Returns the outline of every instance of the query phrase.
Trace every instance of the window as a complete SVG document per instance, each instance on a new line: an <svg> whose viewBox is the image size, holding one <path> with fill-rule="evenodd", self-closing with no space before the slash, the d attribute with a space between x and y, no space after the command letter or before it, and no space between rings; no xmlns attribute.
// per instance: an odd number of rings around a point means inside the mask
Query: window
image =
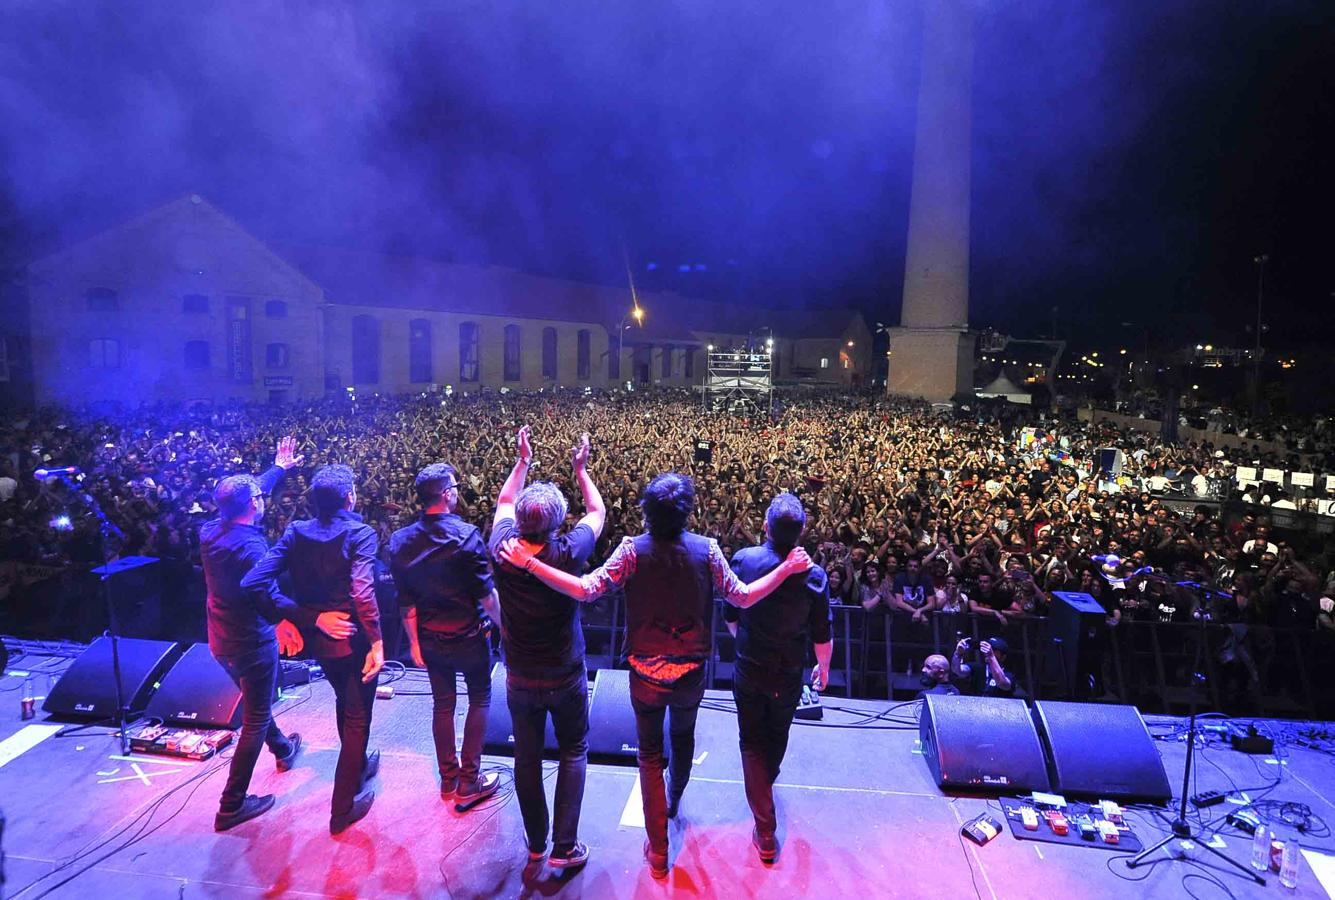
<svg viewBox="0 0 1335 900"><path fill-rule="evenodd" d="M286 318L288 314L287 302L279 300L271 300L265 302L265 314L267 318Z"/></svg>
<svg viewBox="0 0 1335 900"><path fill-rule="evenodd" d="M120 366L119 344L117 340L104 339L96 339L89 342L89 365L93 368L116 368Z"/></svg>
<svg viewBox="0 0 1335 900"><path fill-rule="evenodd" d="M414 383L430 383L433 379L431 337L432 339L431 324L429 320L420 318L409 321L409 380Z"/></svg>
<svg viewBox="0 0 1335 900"><path fill-rule="evenodd" d="M521 330L519 325L505 325L504 334L504 380L509 381L519 381L522 373L521 354Z"/></svg>
<svg viewBox="0 0 1335 900"><path fill-rule="evenodd" d="M118 293L114 290L103 287L94 287L88 289L85 293L88 311L97 312L116 312L119 307Z"/></svg>
<svg viewBox="0 0 1335 900"><path fill-rule="evenodd" d="M544 378L553 379L558 378L558 360L557 356L558 344L558 336L555 328L548 326L543 329L542 342L542 372Z"/></svg>
<svg viewBox="0 0 1335 900"><path fill-rule="evenodd" d="M829 358L823 357L820 361L820 369L829 369Z"/></svg>
<svg viewBox="0 0 1335 900"><path fill-rule="evenodd" d="M266 367L272 369L280 369L287 368L290 364L290 350L288 345L284 343L271 343L266 345Z"/></svg>
<svg viewBox="0 0 1335 900"><path fill-rule="evenodd" d="M209 310L209 297L205 295L195 294L188 294L183 297L182 309L185 314L208 314Z"/></svg>
<svg viewBox="0 0 1335 900"><path fill-rule="evenodd" d="M670 378L672 374L672 366L673 348L670 346L664 346L661 352L661 378Z"/></svg>
<svg viewBox="0 0 1335 900"><path fill-rule="evenodd" d="M479 357L478 350L480 334L480 327L474 322L462 322L459 327L459 352L460 370L459 375L460 381L467 383L475 383L479 381Z"/></svg>
<svg viewBox="0 0 1335 900"><path fill-rule="evenodd" d="M577 334L577 378L583 380L589 379L591 374L591 332L587 329L580 329Z"/></svg>
<svg viewBox="0 0 1335 900"><path fill-rule="evenodd" d="M687 347L684 351L684 374L687 379L694 378L696 349Z"/></svg>
<svg viewBox="0 0 1335 900"><path fill-rule="evenodd" d="M203 369L208 368L210 361L210 350L208 341L187 341L184 350L184 364L187 369Z"/></svg>
<svg viewBox="0 0 1335 900"><path fill-rule="evenodd" d="M380 323L376 317L369 315L358 315L352 319L352 354L353 384L378 384L380 380Z"/></svg>

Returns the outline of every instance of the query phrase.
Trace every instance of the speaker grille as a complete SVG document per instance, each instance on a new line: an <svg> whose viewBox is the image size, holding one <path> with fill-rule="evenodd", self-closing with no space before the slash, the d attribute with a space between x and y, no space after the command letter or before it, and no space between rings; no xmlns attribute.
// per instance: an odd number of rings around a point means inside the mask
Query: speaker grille
<svg viewBox="0 0 1335 900"><path fill-rule="evenodd" d="M1035 711L1053 758L1054 788L1058 793L1117 799L1169 800L1172 795L1161 757L1138 710L1131 706L1043 701L1036 704Z"/></svg>
<svg viewBox="0 0 1335 900"><path fill-rule="evenodd" d="M924 758L940 787L1006 791L1048 790L1050 783L1040 743L1024 701L1016 699L937 695L925 696L920 719L920 736Z"/></svg>

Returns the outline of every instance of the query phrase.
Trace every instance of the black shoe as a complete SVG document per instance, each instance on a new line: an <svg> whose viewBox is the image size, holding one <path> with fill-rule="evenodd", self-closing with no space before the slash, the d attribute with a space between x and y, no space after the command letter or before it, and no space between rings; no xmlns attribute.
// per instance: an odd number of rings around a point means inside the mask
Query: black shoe
<svg viewBox="0 0 1335 900"><path fill-rule="evenodd" d="M361 781L363 786L369 781L377 776L379 770L380 760L380 750L370 751L365 758Z"/></svg>
<svg viewBox="0 0 1335 900"><path fill-rule="evenodd" d="M458 788L458 777L446 779L442 778L440 789L440 793L442 800L448 801L456 792Z"/></svg>
<svg viewBox="0 0 1335 900"><path fill-rule="evenodd" d="M545 842L540 849L534 849L531 845L528 849L528 859L530 863L535 863L546 858L548 854Z"/></svg>
<svg viewBox="0 0 1335 900"><path fill-rule="evenodd" d="M355 797L350 810L346 813L339 815L331 815L330 822L330 834L335 835L339 834L358 821L365 817L369 811L375 798L374 792L368 790L363 792Z"/></svg>
<svg viewBox="0 0 1335 900"><path fill-rule="evenodd" d="M290 747L288 754L280 758L276 758L276 767L279 772L286 772L292 769L301 750L302 746L302 739L300 733L294 733L287 736L289 741Z"/></svg>
<svg viewBox="0 0 1335 900"><path fill-rule="evenodd" d="M779 847L776 837L773 833L761 834L757 829L753 828L752 841L763 864L772 864L776 860L779 853Z"/></svg>
<svg viewBox="0 0 1335 900"><path fill-rule="evenodd" d="M664 853L657 853L653 851L650 842L646 840L643 849L644 856L649 866L651 874L655 879L664 879L668 877L668 855Z"/></svg>
<svg viewBox="0 0 1335 900"><path fill-rule="evenodd" d="M229 812L219 811L215 817L214 828L216 832L224 832L235 826L261 815L273 807L275 800L274 795L247 795L244 799L242 806L237 810Z"/></svg>
<svg viewBox="0 0 1335 900"><path fill-rule="evenodd" d="M558 869L573 868L581 866L588 862L589 851L586 845L581 842L576 842L572 847L564 851L554 851L549 858L549 865L553 868Z"/></svg>
<svg viewBox="0 0 1335 900"><path fill-rule="evenodd" d="M499 775L493 772L484 774L471 784L466 785L461 782L456 794L456 803L455 808L457 812L462 812L472 808L482 801L496 793L500 785Z"/></svg>

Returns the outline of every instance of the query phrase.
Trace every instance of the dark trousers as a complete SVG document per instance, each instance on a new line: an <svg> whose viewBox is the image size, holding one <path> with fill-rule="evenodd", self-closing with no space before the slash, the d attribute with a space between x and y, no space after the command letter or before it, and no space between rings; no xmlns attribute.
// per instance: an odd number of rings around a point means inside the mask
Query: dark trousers
<svg viewBox="0 0 1335 900"><path fill-rule="evenodd" d="M630 677L630 689L639 745L638 762L646 830L654 853L667 853L667 799L663 775L665 770L664 745L664 719L670 709L668 724L670 747L667 764L674 791L680 795L689 780L695 745L695 723L705 687L704 671L702 667L669 687L654 684L641 678L632 670Z"/></svg>
<svg viewBox="0 0 1335 900"><path fill-rule="evenodd" d="M292 750L289 742L272 718L272 707L276 689L279 660L277 645L274 641L269 641L253 650L239 654L215 657L241 691L242 725L230 765L228 778L221 797L220 807L223 812L234 812L242 807L262 747L266 745L276 757L285 757Z"/></svg>
<svg viewBox="0 0 1335 900"><path fill-rule="evenodd" d="M485 633L466 638L449 640L436 637L429 632L423 632L420 637L422 653L427 668L433 699L432 731L440 776L443 782L458 778L462 788L476 782L479 773L487 712L490 704L490 645ZM455 745L456 673L462 673L467 686L469 705L465 720L462 753L457 755Z"/></svg>
<svg viewBox="0 0 1335 900"><path fill-rule="evenodd" d="M559 764L555 790L552 829L553 851L568 852L576 843L586 776L588 719L586 672L582 666L566 683L549 689L520 687L512 678L507 685L507 701L513 724L515 787L529 847L538 851L546 846L549 821L542 771L546 720L550 713L559 750Z"/></svg>
<svg viewBox="0 0 1335 900"><path fill-rule="evenodd" d="M365 663L365 650L355 650L350 656L318 659L326 678L335 692L336 702L336 720L341 746L336 766L330 814L343 815L350 811L354 799L361 790L378 676L367 683L362 682L362 669Z"/></svg>
<svg viewBox="0 0 1335 900"><path fill-rule="evenodd" d="M746 796L754 817L757 831L763 834L774 834L777 825L772 785L777 779L788 742L791 724L801 696L802 673L764 673L739 667L733 690L737 708L739 739Z"/></svg>

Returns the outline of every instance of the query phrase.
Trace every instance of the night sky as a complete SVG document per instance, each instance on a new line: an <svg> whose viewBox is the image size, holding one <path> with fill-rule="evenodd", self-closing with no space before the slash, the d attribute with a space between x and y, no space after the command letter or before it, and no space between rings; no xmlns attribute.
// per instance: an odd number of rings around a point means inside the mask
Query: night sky
<svg viewBox="0 0 1335 900"><path fill-rule="evenodd" d="M861 306L873 321L897 321L902 282L922 18L934 3L665 2L611 3L160 3L14 0L0 16L0 258L15 264L185 193L198 191L266 240L390 250L621 284L628 260L640 285L771 306ZM1184 343L1251 344L1244 325L1256 315L1256 253L1266 252L1268 342L1328 339L1335 329L1335 2L979 2L974 121L972 322L1027 337L1058 330L1081 345L1135 342L1128 320Z"/></svg>

